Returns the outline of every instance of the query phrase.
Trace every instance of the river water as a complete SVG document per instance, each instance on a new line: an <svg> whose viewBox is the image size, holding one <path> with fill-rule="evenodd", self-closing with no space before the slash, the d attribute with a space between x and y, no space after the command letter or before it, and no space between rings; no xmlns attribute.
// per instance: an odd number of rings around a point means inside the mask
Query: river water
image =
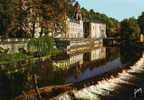
<svg viewBox="0 0 144 100"><path fill-rule="evenodd" d="M26 69L22 71L17 71L14 73L8 74L10 73L4 74L2 73L0 77L1 84L0 85L1 90L0 91L0 97L7 98L11 98L16 96L22 93L22 91L27 91L33 88L34 88L33 77L34 73L37 77L37 83L39 87L52 86L65 84L70 83L77 83L106 73L116 69L120 69L124 67L125 67L125 63L120 62L123 60L120 57L120 48L110 47L109 48L105 47L99 47L91 49L88 51L84 51L72 53L68 53L68 52L60 54L56 56L51 58L51 60L45 61L44 62L40 61L34 64L26 65Z"/></svg>
<svg viewBox="0 0 144 100"><path fill-rule="evenodd" d="M65 54L63 58L59 58L59 60L57 56L55 60L54 58L53 61L54 65L58 66L58 68L60 67L68 69L67 72L61 73L66 75L61 75L59 76L64 76L65 83L70 83L79 82L96 76L104 73L110 71L119 67L122 67L123 65L120 60L119 53L119 48L114 48L98 47L100 48L91 49L90 51L86 52L84 52L76 54Z"/></svg>
<svg viewBox="0 0 144 100"><path fill-rule="evenodd" d="M78 100L76 99L85 100L143 100L144 98L144 91L143 93L144 87L144 78L143 80L144 72L144 56L143 56L134 64L127 69L123 69L123 71L116 74L118 75L115 76L111 75L111 77L107 78L106 78L100 81L96 84L91 85L86 87L79 90L74 90L58 96L58 97L53 98L50 100L65 100L63 99L70 100Z"/></svg>

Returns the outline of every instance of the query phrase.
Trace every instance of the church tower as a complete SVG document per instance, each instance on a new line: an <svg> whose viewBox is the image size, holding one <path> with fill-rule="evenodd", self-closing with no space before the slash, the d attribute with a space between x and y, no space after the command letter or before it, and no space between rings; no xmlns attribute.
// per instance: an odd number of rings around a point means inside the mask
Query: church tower
<svg viewBox="0 0 144 100"><path fill-rule="evenodd" d="M83 19L82 18L80 6L78 2L76 2L74 6L74 18L79 21Z"/></svg>

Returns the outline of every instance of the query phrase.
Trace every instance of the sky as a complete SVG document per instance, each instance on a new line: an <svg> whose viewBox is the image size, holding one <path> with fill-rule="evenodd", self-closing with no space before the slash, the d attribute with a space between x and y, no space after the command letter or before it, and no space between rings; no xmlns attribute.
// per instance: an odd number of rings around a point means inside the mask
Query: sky
<svg viewBox="0 0 144 100"><path fill-rule="evenodd" d="M81 5L81 7L84 7L88 9L89 11L89 9L93 9L97 12L99 12L107 15L108 16L115 18L120 21L124 19L125 18L131 17L135 17L137 18L140 14L141 16L142 11L144 11L144 0L77 0Z"/></svg>

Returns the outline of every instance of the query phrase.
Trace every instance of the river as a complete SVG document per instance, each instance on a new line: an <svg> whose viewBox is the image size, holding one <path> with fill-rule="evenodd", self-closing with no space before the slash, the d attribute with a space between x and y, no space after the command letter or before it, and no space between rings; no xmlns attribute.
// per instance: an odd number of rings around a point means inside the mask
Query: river
<svg viewBox="0 0 144 100"><path fill-rule="evenodd" d="M1 75L0 78L1 83L0 88L1 88L0 93L1 97L6 98L11 98L20 95L23 91L27 91L34 88L33 77L34 73L37 77L37 84L39 88L47 86L51 86L67 84L72 83L78 83L87 80L103 75L103 74L112 72L114 70L118 69L122 69L127 63L128 62L124 63L121 62L122 60L120 56L120 48L110 47L99 47L91 49L88 51L84 51L72 53L68 53L68 52L63 53L51 58L51 60L45 61L44 62L40 61L34 64L30 65L25 65L28 66L25 70L21 71L21 70L14 73Z"/></svg>

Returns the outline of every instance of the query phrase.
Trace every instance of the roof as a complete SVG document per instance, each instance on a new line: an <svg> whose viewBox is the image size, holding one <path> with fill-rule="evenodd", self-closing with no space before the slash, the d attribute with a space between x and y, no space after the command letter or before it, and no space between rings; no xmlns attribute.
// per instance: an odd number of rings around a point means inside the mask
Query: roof
<svg viewBox="0 0 144 100"><path fill-rule="evenodd" d="M92 23L101 24L105 24L106 26L106 23L98 21L93 22L91 21L86 21L83 23Z"/></svg>

